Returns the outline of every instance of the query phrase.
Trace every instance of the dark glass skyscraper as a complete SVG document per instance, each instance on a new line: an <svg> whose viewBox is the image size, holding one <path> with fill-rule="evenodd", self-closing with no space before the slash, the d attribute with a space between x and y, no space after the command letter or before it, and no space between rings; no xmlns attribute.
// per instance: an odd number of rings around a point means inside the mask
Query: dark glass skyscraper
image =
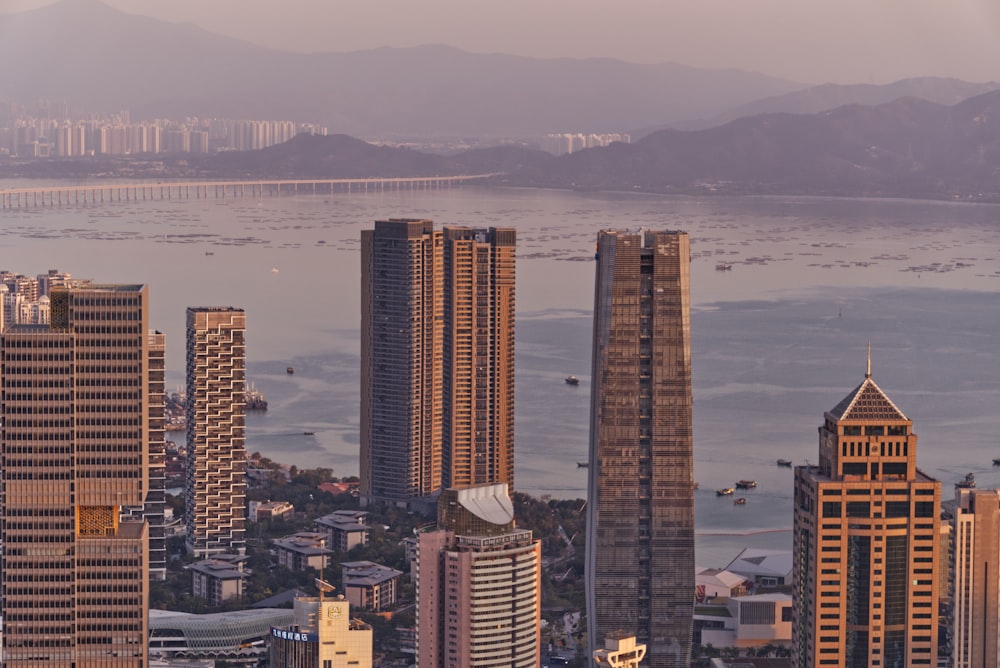
<svg viewBox="0 0 1000 668"><path fill-rule="evenodd" d="M690 664L694 582L694 524L690 326L690 245L686 232L630 232L602 231L598 236L592 374L590 459L588 493L587 566L587 603L590 648L602 647L604 638L620 628L648 646L647 665L656 668L681 668Z"/></svg>

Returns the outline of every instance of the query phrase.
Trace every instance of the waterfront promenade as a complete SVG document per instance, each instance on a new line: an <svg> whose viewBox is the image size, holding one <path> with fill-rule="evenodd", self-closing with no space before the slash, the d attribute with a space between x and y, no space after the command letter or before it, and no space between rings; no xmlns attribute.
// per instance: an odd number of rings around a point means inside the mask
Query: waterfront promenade
<svg viewBox="0 0 1000 668"><path fill-rule="evenodd" d="M137 183L79 184L64 186L50 186L0 190L0 210L71 205L101 204L108 202L177 200L188 199L232 199L236 198L309 194L358 193L443 189L500 175L495 172L482 174L421 177L328 179L282 179L227 181L194 181L186 182L172 181Z"/></svg>

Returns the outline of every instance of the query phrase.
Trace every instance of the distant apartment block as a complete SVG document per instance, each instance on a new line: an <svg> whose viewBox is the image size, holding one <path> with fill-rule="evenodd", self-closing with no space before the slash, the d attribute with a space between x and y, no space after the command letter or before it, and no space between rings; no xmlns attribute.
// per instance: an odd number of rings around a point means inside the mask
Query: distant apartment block
<svg viewBox="0 0 1000 668"><path fill-rule="evenodd" d="M368 512L362 511L340 510L319 518L314 523L315 531L325 534L327 538L326 545L337 552L345 552L358 545L367 545L370 528L364 524L364 519Z"/></svg>
<svg viewBox="0 0 1000 668"><path fill-rule="evenodd" d="M248 577L248 573L244 572L244 562L249 558L243 555L223 554L218 554L210 558L190 564L187 568L192 573L192 595L199 598L205 599L209 606L217 606L230 599L243 597L243 580Z"/></svg>
<svg viewBox="0 0 1000 668"><path fill-rule="evenodd" d="M589 148L605 147L614 142L631 143L631 136L626 133L607 133L599 134L591 133L587 134L579 133L558 133L546 135L542 143L542 149L557 156L577 152Z"/></svg>
<svg viewBox="0 0 1000 668"><path fill-rule="evenodd" d="M313 124L271 120L207 119L163 120L132 122L125 113L99 119L75 120L65 117L59 119L24 116L17 119L12 127L0 128L0 154L22 157L53 157L116 156L170 153L205 153L230 150L243 151L257 150L285 142L302 133L326 136L327 128Z"/></svg>
<svg viewBox="0 0 1000 668"><path fill-rule="evenodd" d="M327 536L323 533L317 532L300 532L275 540L273 543L277 564L296 571L302 571L312 569L320 572L330 564L330 556L334 553L326 545Z"/></svg>
<svg viewBox="0 0 1000 668"><path fill-rule="evenodd" d="M197 558L228 552L244 553L245 547L246 497L245 406L246 322L244 310L232 307L187 308L186 404L187 422L187 454L185 488L185 513L187 550Z"/></svg>
<svg viewBox="0 0 1000 668"><path fill-rule="evenodd" d="M357 608L377 612L393 609L397 603L399 582L402 572L395 569L368 561L341 563L343 590L349 602Z"/></svg>

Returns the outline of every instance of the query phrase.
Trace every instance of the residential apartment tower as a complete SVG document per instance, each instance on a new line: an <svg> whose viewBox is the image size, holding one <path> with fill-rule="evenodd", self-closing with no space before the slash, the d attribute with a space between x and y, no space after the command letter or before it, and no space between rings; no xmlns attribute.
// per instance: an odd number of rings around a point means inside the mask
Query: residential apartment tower
<svg viewBox="0 0 1000 668"><path fill-rule="evenodd" d="M246 321L244 310L232 307L201 307L187 309L186 405L187 421L186 503L185 510L187 549L198 558L224 553L243 553L245 549L246 497L245 466L245 365L246 361L245 338Z"/></svg>
<svg viewBox="0 0 1000 668"><path fill-rule="evenodd" d="M514 260L515 232L510 229L476 229L457 227L435 231L431 220L394 219L376 222L374 229L362 231L361 492L363 499L380 499L401 503L429 495L447 486L513 482L514 316Z"/></svg>

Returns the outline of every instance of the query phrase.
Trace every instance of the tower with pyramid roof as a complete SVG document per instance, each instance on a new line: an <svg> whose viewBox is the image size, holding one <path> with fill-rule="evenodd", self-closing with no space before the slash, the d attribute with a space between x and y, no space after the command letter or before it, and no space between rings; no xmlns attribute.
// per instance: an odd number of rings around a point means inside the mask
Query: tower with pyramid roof
<svg viewBox="0 0 1000 668"><path fill-rule="evenodd" d="M916 467L917 439L910 420L871 378L870 365L863 381L826 414L819 430L819 463L795 468L792 664L799 668L825 666L888 668L937 665L939 581L944 564L939 548L940 510L940 483L924 474Z"/></svg>

